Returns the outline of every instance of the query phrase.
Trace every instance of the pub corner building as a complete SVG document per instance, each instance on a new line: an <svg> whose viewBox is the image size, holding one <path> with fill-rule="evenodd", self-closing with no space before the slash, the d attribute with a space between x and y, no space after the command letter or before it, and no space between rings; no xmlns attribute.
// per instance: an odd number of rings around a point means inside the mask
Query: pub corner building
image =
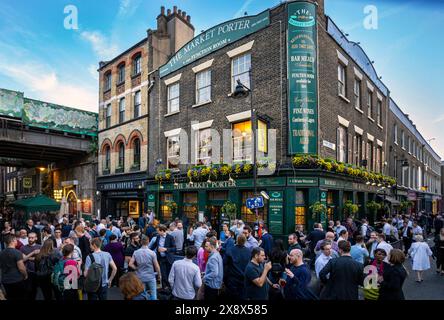
<svg viewBox="0 0 444 320"><path fill-rule="evenodd" d="M342 219L349 215L359 218L367 217L374 222L383 211L371 211L367 203L375 201L394 212L402 201L400 181L393 177L405 172L398 159L407 159L392 145L394 124L403 125L403 113L392 114L396 104L391 100L389 90L380 80L370 60L358 44L350 41L324 12L324 1L288 1L258 14L223 22L186 41L161 64L148 73L147 112L147 135L150 141L147 150L147 180L140 182L144 189L142 210L152 209L163 222L186 216L189 224L205 218L218 230L232 211L245 222L252 225L259 220L265 221L273 235L282 236L292 233L299 224L310 230L315 222ZM436 188L427 192L439 203L434 209L439 212L441 199L440 159L425 141L420 152L430 154L431 161L439 163L436 172L428 167L430 180L436 181ZM255 186L257 195L264 195L264 206L255 211L246 208L246 200L254 196ZM413 188L409 188L409 180L401 185L409 190L424 190L424 179L417 176ZM409 132L408 126L405 133L420 141L424 140L418 132ZM313 213L313 206L326 208L325 213ZM256 132L256 158L253 151L253 132ZM141 202L139 186L131 187ZM392 162L399 166L398 171L390 168ZM237 94L242 87L245 94L241 97ZM108 161L105 153L99 163ZM153 56L148 45L148 59ZM257 165L253 168L254 157Z"/></svg>

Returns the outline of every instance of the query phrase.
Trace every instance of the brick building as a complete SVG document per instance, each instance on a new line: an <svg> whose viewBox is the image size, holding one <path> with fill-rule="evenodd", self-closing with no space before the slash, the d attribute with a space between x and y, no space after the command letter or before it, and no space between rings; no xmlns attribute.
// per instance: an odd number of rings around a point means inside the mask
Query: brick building
<svg viewBox="0 0 444 320"><path fill-rule="evenodd" d="M101 215L128 216L138 217L143 210L143 204L144 195L143 188L148 166L149 143L148 126L149 107L148 96L154 84L155 80L148 81L148 76L153 69L166 62L169 56L194 36L194 29L191 23L190 16L174 7L173 11L162 8L157 20L157 30L147 30L147 37L113 59L106 62L100 62L99 69L100 76L99 85L99 158L98 162L99 174L97 185L101 202Z"/></svg>
<svg viewBox="0 0 444 320"><path fill-rule="evenodd" d="M355 217L369 216L372 220L376 218L366 207L370 200L387 203L394 210L398 204L391 189L396 185L387 155L392 156L389 137L392 126L390 90L381 82L371 61L359 44L349 41L329 17L324 14L324 1L289 1L254 16L243 17L218 24L192 39L149 77L157 80L149 94L149 123L150 151L148 155L148 178L146 206L158 212L163 221L185 216L192 222L205 217L216 225L227 218L221 213L229 201L236 205L237 216L252 224L259 218L265 220L273 234L282 235L292 232L297 223L310 227L315 220L341 219L350 214L351 204L359 205ZM246 207L246 200L254 196L252 168L252 119L256 119L257 160L260 165L257 192L265 191L265 204L256 213ZM327 206L327 215L314 216L309 206L319 201ZM238 79L249 92L245 98L234 99ZM268 166L270 175L261 174L264 166ZM433 150L426 148L434 158ZM255 108L252 114L250 104ZM223 130L230 130L227 136Z"/></svg>

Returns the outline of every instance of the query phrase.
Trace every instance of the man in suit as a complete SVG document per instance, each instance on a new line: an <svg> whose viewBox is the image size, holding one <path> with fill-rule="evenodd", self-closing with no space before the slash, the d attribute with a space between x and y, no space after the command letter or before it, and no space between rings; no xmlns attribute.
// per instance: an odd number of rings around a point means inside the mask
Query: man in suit
<svg viewBox="0 0 444 320"><path fill-rule="evenodd" d="M157 235L156 239L149 248L156 252L158 261L159 261L162 278L162 289L169 287L168 277L174 260L174 255L176 252L176 248L173 236L167 233L167 227L164 225L159 225L157 229Z"/></svg>
<svg viewBox="0 0 444 320"><path fill-rule="evenodd" d="M40 229L36 228L32 219L28 219L26 222L26 226L23 228L27 231L28 235L31 233L35 233L37 236L37 243L41 244L41 240Z"/></svg>
<svg viewBox="0 0 444 320"><path fill-rule="evenodd" d="M310 258L310 265L313 269L315 264L316 256L315 249L317 242L325 238L325 233L323 230L322 224L318 223L314 223L314 230L310 232L306 239L307 242L309 242Z"/></svg>
<svg viewBox="0 0 444 320"><path fill-rule="evenodd" d="M351 245L349 241L341 241L338 245L341 257L335 259L331 259L324 268L320 271L319 275L320 281L326 285L321 295L321 299L334 300L359 300L358 290L359 286L363 284L364 276L363 269L363 265L353 260L350 253Z"/></svg>
<svg viewBox="0 0 444 320"><path fill-rule="evenodd" d="M408 224L408 220L407 220L403 222L403 225L400 231L400 235L402 236L403 245L404 249L404 253L407 254L407 253L410 248L413 241L413 228Z"/></svg>

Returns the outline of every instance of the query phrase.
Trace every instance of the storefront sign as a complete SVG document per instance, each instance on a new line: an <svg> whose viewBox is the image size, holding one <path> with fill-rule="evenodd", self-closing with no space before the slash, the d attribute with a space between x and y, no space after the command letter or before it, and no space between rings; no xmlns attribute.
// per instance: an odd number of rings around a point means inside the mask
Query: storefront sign
<svg viewBox="0 0 444 320"><path fill-rule="evenodd" d="M412 191L408 191L408 200L415 201L417 200L417 197L416 192Z"/></svg>
<svg viewBox="0 0 444 320"><path fill-rule="evenodd" d="M287 53L288 73L287 71L288 90L289 143L288 149L290 154L317 154L317 128L318 124L317 97L317 44L316 5L306 2L293 2L288 4L288 27Z"/></svg>
<svg viewBox="0 0 444 320"><path fill-rule="evenodd" d="M98 188L100 191L113 190L135 189L141 188L143 184L141 181L137 182L131 181L127 181L129 182L118 182L114 183L100 184L99 183Z"/></svg>
<svg viewBox="0 0 444 320"><path fill-rule="evenodd" d="M155 195L153 194L149 194L147 198L148 200L147 206L151 208L154 208L155 206Z"/></svg>
<svg viewBox="0 0 444 320"><path fill-rule="evenodd" d="M268 10L256 16L248 16L225 22L210 29L196 37L185 45L163 66L159 70L161 78L205 56L230 44L269 25L270 21L269 14Z"/></svg>
<svg viewBox="0 0 444 320"><path fill-rule="evenodd" d="M319 180L318 182L318 178L287 178L287 182L288 186L298 186L303 187L318 186Z"/></svg>
<svg viewBox="0 0 444 320"><path fill-rule="evenodd" d="M321 178L320 181L320 185L321 187L338 189L342 189L344 188L349 189L353 189L353 183L348 181L337 180L333 179L325 178Z"/></svg>
<svg viewBox="0 0 444 320"><path fill-rule="evenodd" d="M277 234L283 234L283 191L273 191L268 195L270 196L269 203L269 219L270 233Z"/></svg>
<svg viewBox="0 0 444 320"><path fill-rule="evenodd" d="M86 200L82 201L82 212L87 214L91 214L92 212L92 201L90 200Z"/></svg>
<svg viewBox="0 0 444 320"><path fill-rule="evenodd" d="M28 189L32 188L32 178L23 178L23 188Z"/></svg>
<svg viewBox="0 0 444 320"><path fill-rule="evenodd" d="M249 209L255 209L264 207L264 204L263 197L259 196L261 197L248 198L246 201L246 207Z"/></svg>
<svg viewBox="0 0 444 320"><path fill-rule="evenodd" d="M189 183L167 184L162 184L162 188L161 190L159 184L148 185L148 191L161 191L184 190L193 190L200 189L204 190L213 189L223 189L243 187L253 187L253 179L238 179L240 180L226 181L202 182ZM285 177L279 177L275 178L259 178L257 181L257 186L262 187L285 186L286 181Z"/></svg>
<svg viewBox="0 0 444 320"><path fill-rule="evenodd" d="M325 140L323 140L323 146L329 148L333 150L336 150L336 146L335 144Z"/></svg>

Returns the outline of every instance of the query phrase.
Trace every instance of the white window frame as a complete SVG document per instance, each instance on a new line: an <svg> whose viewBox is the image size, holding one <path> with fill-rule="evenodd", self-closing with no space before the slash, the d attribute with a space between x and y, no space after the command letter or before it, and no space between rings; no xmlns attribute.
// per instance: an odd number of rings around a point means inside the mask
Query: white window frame
<svg viewBox="0 0 444 320"><path fill-rule="evenodd" d="M238 78L245 87L250 88L251 82L251 52L247 52L242 54L232 57L231 62L231 89L234 93L237 83ZM246 70L239 70L241 65L246 65ZM240 64L241 59L243 59L242 64Z"/></svg>
<svg viewBox="0 0 444 320"><path fill-rule="evenodd" d="M367 114L368 118L373 119L373 91L372 91L368 89L367 92Z"/></svg>
<svg viewBox="0 0 444 320"><path fill-rule="evenodd" d="M195 130L195 139L196 143L195 147L196 157L196 164L199 165L209 165L211 164L212 154L212 143L211 128L201 128L203 129ZM208 134L209 142L208 140L206 144L201 145L203 132L204 133ZM208 150L204 151L200 151L205 148Z"/></svg>
<svg viewBox="0 0 444 320"><path fill-rule="evenodd" d="M119 100L119 123L121 123L125 122L126 103L126 100L124 97ZM122 117L122 113L123 111L123 115ZM123 104L123 109L122 107Z"/></svg>
<svg viewBox="0 0 444 320"><path fill-rule="evenodd" d="M348 158L348 131L347 127L341 125L338 127L337 142L337 159L338 161L343 163L347 163L348 161L347 156Z"/></svg>
<svg viewBox="0 0 444 320"><path fill-rule="evenodd" d="M105 79L104 84L104 92L111 90L112 82L112 72L107 72L104 76Z"/></svg>
<svg viewBox="0 0 444 320"><path fill-rule="evenodd" d="M105 113L105 128L109 128L111 126L112 112L112 107L111 103L107 105L105 109L106 109ZM109 118L109 123L108 121Z"/></svg>
<svg viewBox="0 0 444 320"><path fill-rule="evenodd" d="M338 63L338 95L344 97L345 99L346 95L346 67L343 63L339 62Z"/></svg>
<svg viewBox="0 0 444 320"><path fill-rule="evenodd" d="M141 91L139 90L140 91L136 91L134 95L134 112L133 114L134 118L137 118L141 116ZM139 100L137 104L137 101L137 97L139 97ZM137 114L136 115L136 110L138 110Z"/></svg>
<svg viewBox="0 0 444 320"><path fill-rule="evenodd" d="M171 135L167 137L167 150L166 154L167 156L167 168L170 168L170 159L177 159L177 165L171 168L175 168L180 165L180 138L179 134L174 134L176 135ZM177 140L177 148L178 146L177 154L175 154L174 150L170 150L169 143L170 145L170 141L175 141L173 140Z"/></svg>
<svg viewBox="0 0 444 320"><path fill-rule="evenodd" d="M362 81L356 77L355 76L354 83L354 90L355 104L355 108L358 109L362 111L361 96L361 89ZM358 89L358 93L357 91Z"/></svg>
<svg viewBox="0 0 444 320"><path fill-rule="evenodd" d="M141 54L137 54L132 61L133 65L133 76L139 75L141 72L141 68L142 56Z"/></svg>
<svg viewBox="0 0 444 320"><path fill-rule="evenodd" d="M381 126L382 124L382 101L378 99L377 102L377 124Z"/></svg>
<svg viewBox="0 0 444 320"><path fill-rule="evenodd" d="M196 88L196 105L203 104L209 102L211 102L211 91L212 87L211 78L212 74L211 69L207 69L199 72L195 74ZM201 92L207 90L208 90L208 95L205 99L201 100L200 98L201 96ZM204 77L203 82L204 82L202 87L199 87L200 81L199 82L200 77Z"/></svg>
<svg viewBox="0 0 444 320"><path fill-rule="evenodd" d="M398 144L398 126L395 122L394 129L394 142L397 146Z"/></svg>
<svg viewBox="0 0 444 320"><path fill-rule="evenodd" d="M125 68L126 67L125 64L121 64L120 66L119 64L118 71L118 82L117 84L119 85L125 82L126 71Z"/></svg>
<svg viewBox="0 0 444 320"><path fill-rule="evenodd" d="M176 83L172 83L167 86L167 113L170 114L175 113L180 111L180 83L178 82L174 82ZM172 102L177 100L177 106L173 111L172 106ZM171 96L172 94L173 88L177 88L177 92L174 92L175 96ZM176 106L176 102L174 105Z"/></svg>
<svg viewBox="0 0 444 320"><path fill-rule="evenodd" d="M406 150L405 141L405 134L404 130L401 130L401 145L402 149Z"/></svg>

